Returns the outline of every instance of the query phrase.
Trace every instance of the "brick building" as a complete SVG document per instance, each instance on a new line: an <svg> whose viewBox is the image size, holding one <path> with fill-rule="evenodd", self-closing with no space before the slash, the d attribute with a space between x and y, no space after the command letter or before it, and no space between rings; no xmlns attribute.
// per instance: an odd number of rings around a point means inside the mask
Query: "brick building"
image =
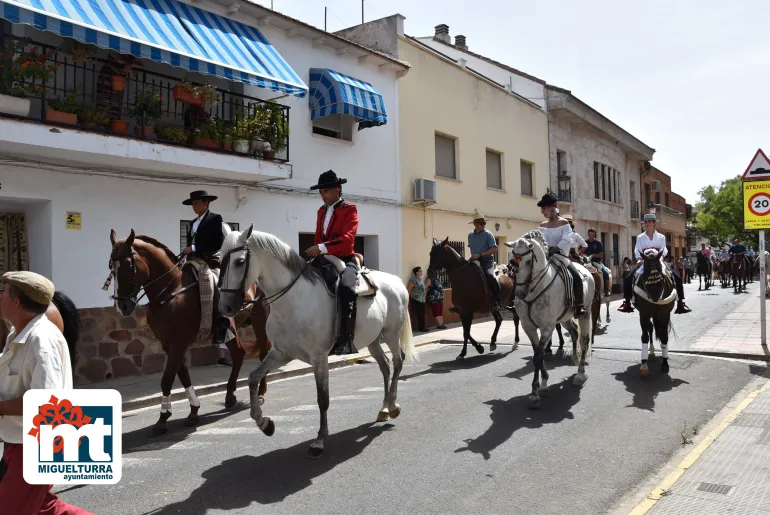
<svg viewBox="0 0 770 515"><path fill-rule="evenodd" d="M641 173L641 197L645 213L655 213L659 220L656 230L666 236L668 251L676 260L687 253L686 219L687 207L685 198L673 192L671 186L671 176L654 167Z"/></svg>

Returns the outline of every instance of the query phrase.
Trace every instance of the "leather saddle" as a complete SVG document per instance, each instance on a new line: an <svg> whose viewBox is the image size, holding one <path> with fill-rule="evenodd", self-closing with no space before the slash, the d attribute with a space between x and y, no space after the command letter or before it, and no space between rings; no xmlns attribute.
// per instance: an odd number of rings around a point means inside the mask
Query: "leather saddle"
<svg viewBox="0 0 770 515"><path fill-rule="evenodd" d="M340 280L340 276L344 271L346 267L346 263L335 256L327 255L325 257L330 266L321 267L322 274L327 291L330 296L335 297ZM374 297L377 293L378 287L373 279L369 275L370 271L363 266L363 256L355 253L357 273L355 293L357 297Z"/></svg>

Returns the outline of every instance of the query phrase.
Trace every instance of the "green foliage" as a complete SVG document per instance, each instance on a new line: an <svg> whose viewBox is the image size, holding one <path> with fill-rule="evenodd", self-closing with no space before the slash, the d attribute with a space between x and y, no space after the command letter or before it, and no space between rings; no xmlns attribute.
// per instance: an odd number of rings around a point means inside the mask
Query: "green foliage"
<svg viewBox="0 0 770 515"><path fill-rule="evenodd" d="M152 121L160 119L162 115L162 98L156 90L146 89L137 94L134 107L130 112L136 118L137 124L141 124L150 125Z"/></svg>
<svg viewBox="0 0 770 515"><path fill-rule="evenodd" d="M731 244L732 239L737 237L746 245L758 248L758 233L754 231L744 231L743 226L743 188L741 178L736 177L722 182L718 187L711 185L704 187L699 193L702 201L698 203L697 226L698 232L705 237L721 245L729 242Z"/></svg>
<svg viewBox="0 0 770 515"><path fill-rule="evenodd" d="M155 133L158 138L171 141L180 144L187 142L189 136L186 130L181 127L166 126L158 124L155 128Z"/></svg>
<svg viewBox="0 0 770 515"><path fill-rule="evenodd" d="M59 112L72 114L78 112L81 107L79 99L82 94L81 90L69 91L63 98L52 99L48 100L48 106L52 109Z"/></svg>
<svg viewBox="0 0 770 515"><path fill-rule="evenodd" d="M94 124L104 126L109 125L109 118L107 114L100 109L91 107L83 107L78 110L78 119L81 124Z"/></svg>

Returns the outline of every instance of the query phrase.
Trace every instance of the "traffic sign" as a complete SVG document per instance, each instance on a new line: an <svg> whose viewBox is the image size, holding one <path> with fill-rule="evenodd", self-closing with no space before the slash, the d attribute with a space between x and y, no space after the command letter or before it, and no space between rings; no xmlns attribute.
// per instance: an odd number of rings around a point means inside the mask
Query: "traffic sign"
<svg viewBox="0 0 770 515"><path fill-rule="evenodd" d="M770 179L770 161L761 149L758 149L748 168L747 168L742 177L742 181L750 181L766 179Z"/></svg>
<svg viewBox="0 0 770 515"><path fill-rule="evenodd" d="M770 229L770 180L762 181L749 181L743 183L744 213L744 228L748 230L757 229Z"/></svg>

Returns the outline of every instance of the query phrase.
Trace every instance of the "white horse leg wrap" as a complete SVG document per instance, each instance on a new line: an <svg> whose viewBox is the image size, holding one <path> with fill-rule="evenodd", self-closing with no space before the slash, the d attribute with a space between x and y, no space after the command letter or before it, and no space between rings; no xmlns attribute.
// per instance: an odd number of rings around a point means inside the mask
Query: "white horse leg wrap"
<svg viewBox="0 0 770 515"><path fill-rule="evenodd" d="M663 345L661 346L662 354L662 358L668 358L668 347L667 345Z"/></svg>
<svg viewBox="0 0 770 515"><path fill-rule="evenodd" d="M161 412L164 413L169 412L171 407L170 397L168 396L162 396L161 399Z"/></svg>
<svg viewBox="0 0 770 515"><path fill-rule="evenodd" d="M641 358L643 361L648 359L648 344L646 343L642 343L642 347Z"/></svg>
<svg viewBox="0 0 770 515"><path fill-rule="evenodd" d="M186 392L190 405L194 407L200 407L200 403L193 386L192 385L186 389Z"/></svg>

